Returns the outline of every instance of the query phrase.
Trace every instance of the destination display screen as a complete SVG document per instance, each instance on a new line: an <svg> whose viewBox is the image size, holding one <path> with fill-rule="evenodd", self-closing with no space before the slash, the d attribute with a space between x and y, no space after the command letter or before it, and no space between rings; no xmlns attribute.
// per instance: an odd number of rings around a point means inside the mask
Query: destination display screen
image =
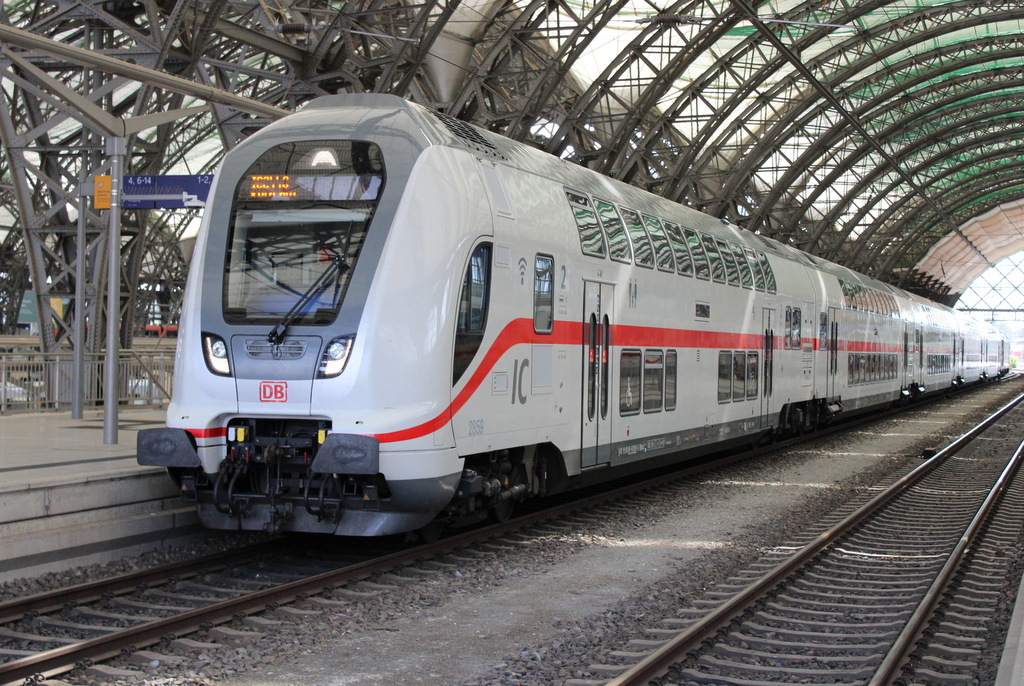
<svg viewBox="0 0 1024 686"><path fill-rule="evenodd" d="M301 176L289 174L251 174L245 178L239 188L239 199L249 201L342 201L377 200L382 183L382 177L376 174L316 176Z"/></svg>

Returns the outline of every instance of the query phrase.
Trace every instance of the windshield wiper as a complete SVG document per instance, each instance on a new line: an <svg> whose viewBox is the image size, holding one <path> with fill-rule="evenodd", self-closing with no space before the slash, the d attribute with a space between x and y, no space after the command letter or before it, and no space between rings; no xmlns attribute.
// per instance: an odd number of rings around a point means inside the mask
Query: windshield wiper
<svg viewBox="0 0 1024 686"><path fill-rule="evenodd" d="M290 324L299 316L304 308L329 285L331 281L341 274L348 266L343 255L333 252L329 257L331 263L321 274L317 279L302 295L295 304L276 326L267 334L267 341L272 345L279 345L283 342L285 333Z"/></svg>

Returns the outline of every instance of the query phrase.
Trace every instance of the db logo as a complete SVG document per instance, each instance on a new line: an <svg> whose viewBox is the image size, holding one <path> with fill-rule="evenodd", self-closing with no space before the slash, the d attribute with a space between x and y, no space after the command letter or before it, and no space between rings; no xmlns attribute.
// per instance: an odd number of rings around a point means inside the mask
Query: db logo
<svg viewBox="0 0 1024 686"><path fill-rule="evenodd" d="M261 381L259 388L259 396L261 402L287 402L288 398L288 391L287 382L281 381Z"/></svg>

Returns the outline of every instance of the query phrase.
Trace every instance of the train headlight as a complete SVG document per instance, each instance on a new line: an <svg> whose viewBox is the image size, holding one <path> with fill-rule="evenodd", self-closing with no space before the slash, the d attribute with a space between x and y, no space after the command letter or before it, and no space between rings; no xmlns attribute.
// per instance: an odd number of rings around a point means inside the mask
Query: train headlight
<svg viewBox="0 0 1024 686"><path fill-rule="evenodd" d="M331 378L340 374L344 369L348 360L354 343L355 335L351 334L333 339L326 347L318 373L318 378Z"/></svg>
<svg viewBox="0 0 1024 686"><path fill-rule="evenodd" d="M204 333L202 336L205 362L209 370L216 375L227 376L231 376L231 370L227 345L223 338L214 334Z"/></svg>

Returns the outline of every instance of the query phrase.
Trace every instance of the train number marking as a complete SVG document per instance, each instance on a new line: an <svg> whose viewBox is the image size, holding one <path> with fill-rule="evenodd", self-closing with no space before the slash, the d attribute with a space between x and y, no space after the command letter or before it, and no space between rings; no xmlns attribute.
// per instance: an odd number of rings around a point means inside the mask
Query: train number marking
<svg viewBox="0 0 1024 686"><path fill-rule="evenodd" d="M261 381L259 387L259 396L260 402L288 402L288 387L287 382L281 381Z"/></svg>
<svg viewBox="0 0 1024 686"><path fill-rule="evenodd" d="M481 419L477 420L469 420L468 435L471 436L482 436L484 433L484 420Z"/></svg>

